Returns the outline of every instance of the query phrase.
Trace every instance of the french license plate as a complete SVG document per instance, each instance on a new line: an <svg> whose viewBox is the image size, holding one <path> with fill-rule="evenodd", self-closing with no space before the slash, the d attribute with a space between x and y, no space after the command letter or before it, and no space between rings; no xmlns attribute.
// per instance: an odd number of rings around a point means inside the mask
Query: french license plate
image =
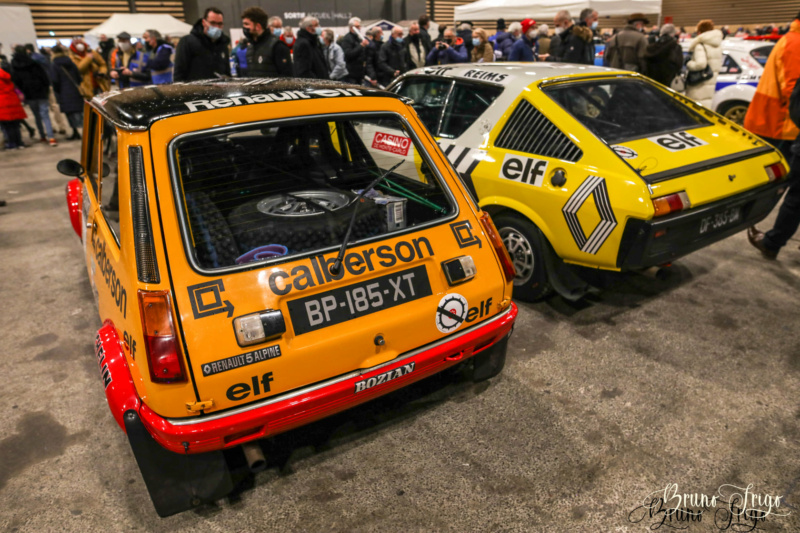
<svg viewBox="0 0 800 533"><path fill-rule="evenodd" d="M703 235L709 232L724 228L737 223L741 221L741 206L737 206L726 210L709 215L701 219L699 226L699 234Z"/></svg>
<svg viewBox="0 0 800 533"><path fill-rule="evenodd" d="M425 265L416 267L331 290L326 292L288 302L288 308L295 334L298 335L330 326L396 306L431 295L432 293Z"/></svg>

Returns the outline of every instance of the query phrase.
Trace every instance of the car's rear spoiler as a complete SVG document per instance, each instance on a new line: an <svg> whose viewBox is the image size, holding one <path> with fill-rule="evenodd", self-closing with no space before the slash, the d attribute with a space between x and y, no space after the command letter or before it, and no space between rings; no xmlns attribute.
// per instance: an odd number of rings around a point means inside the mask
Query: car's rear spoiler
<svg viewBox="0 0 800 533"><path fill-rule="evenodd" d="M771 146L763 146L744 151L715 158L648 175L640 175L645 182L649 184L657 183L691 174L716 168L748 159L767 153L775 151Z"/></svg>

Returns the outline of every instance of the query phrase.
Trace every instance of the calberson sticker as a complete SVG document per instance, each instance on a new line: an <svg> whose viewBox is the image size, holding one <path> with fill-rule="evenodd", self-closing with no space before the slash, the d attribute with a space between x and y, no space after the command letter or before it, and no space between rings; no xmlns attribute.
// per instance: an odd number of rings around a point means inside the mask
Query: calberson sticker
<svg viewBox="0 0 800 533"><path fill-rule="evenodd" d="M355 383L355 394L371 388L377 386L406 375L414 371L416 363L412 362L403 366Z"/></svg>
<svg viewBox="0 0 800 533"><path fill-rule="evenodd" d="M672 152L680 151L691 148L707 145L707 142L692 135L687 132L683 131L658 136L648 137L649 140Z"/></svg>
<svg viewBox="0 0 800 533"><path fill-rule="evenodd" d="M259 103L286 101L308 99L315 97L331 98L336 97L362 96L362 92L358 89L342 89L318 89L303 91L298 90L268 93L245 96L244 95L227 98L221 98L210 100L198 100L183 103L193 112L203 110L222 108Z"/></svg>
<svg viewBox="0 0 800 533"><path fill-rule="evenodd" d="M460 294L453 293L444 296L440 301L437 308L436 317L436 325L439 331L443 333L449 333L459 328L465 322L469 309L468 301Z"/></svg>
<svg viewBox="0 0 800 533"><path fill-rule="evenodd" d="M273 345L246 353L207 363L202 366L202 372L204 377L210 376L231 370L276 358L282 355L281 350L279 345Z"/></svg>

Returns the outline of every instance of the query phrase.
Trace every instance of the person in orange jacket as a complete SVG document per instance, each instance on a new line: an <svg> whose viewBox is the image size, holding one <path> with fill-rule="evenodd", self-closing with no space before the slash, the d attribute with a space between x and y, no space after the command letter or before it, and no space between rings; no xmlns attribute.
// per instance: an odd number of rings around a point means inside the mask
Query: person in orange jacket
<svg viewBox="0 0 800 533"><path fill-rule="evenodd" d="M770 142L784 154L787 160L791 160L789 148L800 132L799 128L789 119L789 103L791 94L800 75L800 13L791 24L789 32L781 38L772 50L745 118L744 125L746 129Z"/></svg>

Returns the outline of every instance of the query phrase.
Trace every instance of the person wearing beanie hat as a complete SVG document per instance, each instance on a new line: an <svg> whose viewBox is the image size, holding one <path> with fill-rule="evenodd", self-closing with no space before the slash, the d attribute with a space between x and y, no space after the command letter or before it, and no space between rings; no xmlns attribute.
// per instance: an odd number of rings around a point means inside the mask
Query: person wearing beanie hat
<svg viewBox="0 0 800 533"><path fill-rule="evenodd" d="M538 45L536 41L537 33L535 27L536 21L527 17L521 22L522 32L522 37L513 44L508 56L508 61L522 61L529 62L536 61L538 56Z"/></svg>
<svg viewBox="0 0 800 533"><path fill-rule="evenodd" d="M604 64L619 69L630 70L641 73L645 71L645 54L648 44L647 38L642 32L644 27L649 21L645 16L639 13L635 13L628 17L628 24L608 41L604 54Z"/></svg>
<svg viewBox="0 0 800 533"><path fill-rule="evenodd" d="M492 36L488 37L488 41L494 46L496 41L499 36L505 33L506 28L505 19L499 18L496 22L496 32Z"/></svg>

